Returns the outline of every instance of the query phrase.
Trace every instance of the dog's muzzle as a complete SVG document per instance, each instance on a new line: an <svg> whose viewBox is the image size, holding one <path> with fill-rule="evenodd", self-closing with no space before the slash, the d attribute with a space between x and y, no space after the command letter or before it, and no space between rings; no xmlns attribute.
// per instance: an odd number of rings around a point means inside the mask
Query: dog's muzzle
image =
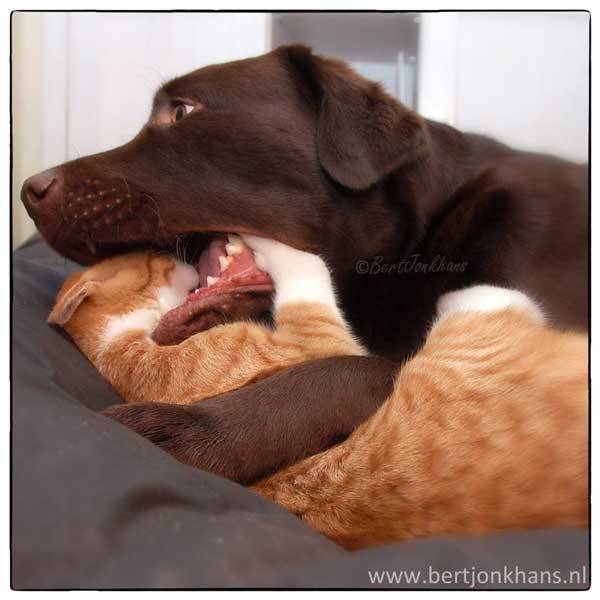
<svg viewBox="0 0 600 600"><path fill-rule="evenodd" d="M49 241L55 240L58 235L87 243L91 240L118 238L117 230L135 219L138 212L144 204L151 206L152 199L122 179L103 179L96 177L90 177L71 183L67 183L61 169L50 169L29 178L24 182L21 193L22 202L38 228Z"/></svg>

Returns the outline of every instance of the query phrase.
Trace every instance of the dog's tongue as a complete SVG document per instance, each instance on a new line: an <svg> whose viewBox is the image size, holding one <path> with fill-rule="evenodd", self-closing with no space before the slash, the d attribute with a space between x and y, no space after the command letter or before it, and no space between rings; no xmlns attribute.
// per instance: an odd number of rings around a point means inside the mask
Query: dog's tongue
<svg viewBox="0 0 600 600"><path fill-rule="evenodd" d="M208 328L212 325L233 320L237 317L250 318L262 315L270 304L269 296L273 289L272 281L268 274L258 269L255 262L253 253L238 235L214 237L200 257L197 267L200 283L198 288L190 293L185 303L164 315L153 335L153 339L160 344L176 344L196 333Z"/></svg>

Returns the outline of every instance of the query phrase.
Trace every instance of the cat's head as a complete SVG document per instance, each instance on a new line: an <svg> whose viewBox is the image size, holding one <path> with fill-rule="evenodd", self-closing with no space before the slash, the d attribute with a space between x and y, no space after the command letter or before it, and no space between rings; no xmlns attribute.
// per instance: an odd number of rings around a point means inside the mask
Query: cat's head
<svg viewBox="0 0 600 600"><path fill-rule="evenodd" d="M135 253L105 260L84 271L70 275L63 285L57 297L55 305L48 318L49 323L61 325L71 334L88 332L92 335L104 327L108 319L119 317L142 310L150 311L156 315L157 320L170 310L184 303L190 291L198 285L199 275L193 267L167 256L148 253Z"/></svg>
<svg viewBox="0 0 600 600"><path fill-rule="evenodd" d="M131 313L143 311L145 331L154 326L153 339L160 344L176 344L201 331L223 322L222 315L236 315L240 320L258 313L269 314L272 302L273 283L269 275L257 266L253 252L239 236L216 235L197 258L192 266L175 260L169 256L146 253L129 254L100 262L86 271L70 276L62 287L48 321L62 326L78 341L92 337L98 327L106 324L107 319L114 320L128 314L129 324L136 324ZM251 300L241 303L241 310L236 310L243 294Z"/></svg>

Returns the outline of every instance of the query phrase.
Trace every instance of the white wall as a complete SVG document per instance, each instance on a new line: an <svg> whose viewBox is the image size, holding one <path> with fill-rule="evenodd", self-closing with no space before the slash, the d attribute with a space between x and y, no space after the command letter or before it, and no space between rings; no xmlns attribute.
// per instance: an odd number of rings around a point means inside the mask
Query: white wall
<svg viewBox="0 0 600 600"><path fill-rule="evenodd" d="M445 15L424 15L421 34L420 61L419 109L425 116L446 121L463 130L488 134L518 148L555 154L577 161L587 161L588 141L589 51L589 16L584 13L460 13Z"/></svg>
<svg viewBox="0 0 600 600"><path fill-rule="evenodd" d="M12 174L13 194L12 202L13 216L13 245L17 245L34 231L33 225L21 204L19 197L21 184L27 176L39 170L44 162L39 141L42 124L42 112L39 108L39 104L32 92L38 92L38 83L41 76L41 46L40 39L43 29L42 19L37 15L30 19L21 19L22 15L15 13L12 20L13 35L12 60L12 84L13 170Z"/></svg>
<svg viewBox="0 0 600 600"><path fill-rule="evenodd" d="M67 150L70 155L82 155L111 148L131 138L147 120L153 95L160 84L171 78L209 64L230 61L268 52L270 26L269 15L263 13L241 14L105 14L69 14L68 66L69 78L68 106L69 134Z"/></svg>

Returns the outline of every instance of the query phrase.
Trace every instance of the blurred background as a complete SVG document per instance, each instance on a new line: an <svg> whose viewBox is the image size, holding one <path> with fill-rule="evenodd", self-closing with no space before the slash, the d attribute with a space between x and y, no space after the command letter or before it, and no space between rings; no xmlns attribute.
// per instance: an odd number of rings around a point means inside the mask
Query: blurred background
<svg viewBox="0 0 600 600"><path fill-rule="evenodd" d="M589 55L589 14L581 12L529 13L228 13L16 13L12 14L13 242L16 247L35 230L19 200L20 187L26 176L76 157L108 149L131 139L147 119L154 90L167 79L205 65L258 55L282 44L301 42L312 46L314 51L347 59L362 75L381 82L391 94L426 117L445 122L462 130L488 134L517 148L555 154L580 162L588 161Z"/></svg>

